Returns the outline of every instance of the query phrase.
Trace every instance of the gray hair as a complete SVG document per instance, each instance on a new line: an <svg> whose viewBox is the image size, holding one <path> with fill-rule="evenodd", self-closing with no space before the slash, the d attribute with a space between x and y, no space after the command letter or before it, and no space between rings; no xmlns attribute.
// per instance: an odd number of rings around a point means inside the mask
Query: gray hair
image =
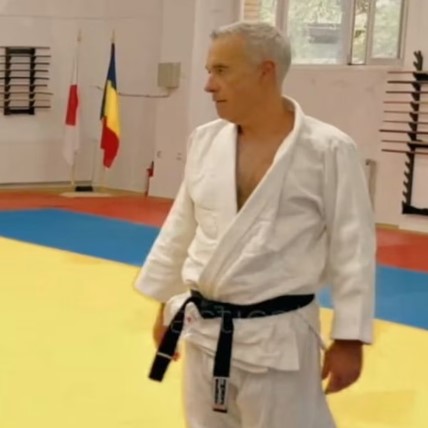
<svg viewBox="0 0 428 428"><path fill-rule="evenodd" d="M282 34L277 28L267 23L261 22L248 22L242 21L220 27L211 33L211 39L214 40L223 36L232 35L239 35L243 37L248 47L248 53L251 61L255 61L258 64L266 60L272 60L276 66L278 82L280 87L287 74L291 64L291 49L289 39Z"/></svg>

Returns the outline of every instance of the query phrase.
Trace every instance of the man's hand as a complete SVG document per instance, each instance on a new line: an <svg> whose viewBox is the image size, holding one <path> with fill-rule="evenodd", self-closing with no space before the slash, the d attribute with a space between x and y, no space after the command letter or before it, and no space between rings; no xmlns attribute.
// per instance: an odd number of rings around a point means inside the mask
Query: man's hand
<svg viewBox="0 0 428 428"><path fill-rule="evenodd" d="M348 387L357 381L361 374L363 362L363 343L358 341L336 340L325 353L324 364L322 370L322 380L329 378L325 392L326 394L338 392Z"/></svg>
<svg viewBox="0 0 428 428"><path fill-rule="evenodd" d="M163 320L163 314L165 306L163 303L160 308L153 327L153 338L157 349L160 345L164 335L168 327L164 325ZM179 353L177 352L176 352L173 358L174 361L177 361L179 357Z"/></svg>

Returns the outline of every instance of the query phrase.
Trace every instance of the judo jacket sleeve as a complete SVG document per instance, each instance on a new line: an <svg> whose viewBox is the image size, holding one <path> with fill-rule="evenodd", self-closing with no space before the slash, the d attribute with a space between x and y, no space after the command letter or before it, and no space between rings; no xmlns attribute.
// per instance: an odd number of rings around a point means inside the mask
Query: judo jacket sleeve
<svg viewBox="0 0 428 428"><path fill-rule="evenodd" d="M356 144L349 138L345 138L331 145L325 157L324 186L324 201L328 246L327 267L327 279L331 287L334 313L331 335L333 339L358 340L367 343L372 343L373 337L376 256L376 234L374 217L366 179Z"/></svg>

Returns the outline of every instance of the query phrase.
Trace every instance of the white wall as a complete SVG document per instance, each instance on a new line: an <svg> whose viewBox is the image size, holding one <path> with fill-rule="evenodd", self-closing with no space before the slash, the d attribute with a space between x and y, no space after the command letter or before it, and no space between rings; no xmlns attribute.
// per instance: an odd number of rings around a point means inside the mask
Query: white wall
<svg viewBox="0 0 428 428"><path fill-rule="evenodd" d="M203 90L205 75L205 60L206 52L209 42L209 34L216 26L234 21L237 16L236 0L183 0L179 2L175 0L164 0L162 47L161 52L161 61L181 62L182 72L181 86L169 100L158 104L156 123L156 145L155 174L151 184L151 195L170 198L175 196L182 178L188 136L194 127L215 117L210 101L210 97L205 94Z"/></svg>
<svg viewBox="0 0 428 428"><path fill-rule="evenodd" d="M61 32L63 36L56 41L58 26L56 22L49 19L20 17L20 15L49 15L54 9L55 3L27 1L20 0L1 3L0 30L0 37L3 45L33 45L52 46L52 61L50 89L57 94L52 100L52 109L48 111L41 110L35 117L14 116L8 117L1 115L0 120L1 133L0 138L0 183L60 180L66 176L64 167L59 156L59 149L57 141L61 131L60 123L63 119L61 105L61 95L58 91L64 92L67 86L61 91L61 84L67 70L63 53L69 46L68 34L71 22L67 22Z"/></svg>
<svg viewBox="0 0 428 428"><path fill-rule="evenodd" d="M83 30L79 64L81 96L81 147L75 179L100 181L101 152L99 148L100 128L99 116L102 92L95 87L104 85L108 63L112 30L115 29L117 49L117 70L119 91L132 94L143 93L150 94L157 93L156 77L161 35L162 3L158 0L123 0L119 2L112 0L74 0L70 2L63 0L14 0L0 3L0 37L3 45L43 45L51 47L52 59L49 88L53 92L51 109L47 111L38 111L36 116L0 116L0 184L17 183L58 182L69 180L70 172L61 155L65 111L75 42L78 29ZM122 140L119 155L111 170L104 176L104 185L133 190L143 190L146 168L153 158L155 138L155 114L156 100L147 98L121 97Z"/></svg>
<svg viewBox="0 0 428 428"><path fill-rule="evenodd" d="M286 94L298 100L306 113L339 127L353 137L360 146L363 157L378 157L378 152L379 124L382 119L382 104L385 87L386 70L377 68L371 69L366 68L362 69L339 67L334 67L321 70L317 68L296 68L291 70L285 82L284 89Z"/></svg>
<svg viewBox="0 0 428 428"><path fill-rule="evenodd" d="M179 62L181 66L181 74L180 85L170 98L157 103L155 127L155 175L151 182L150 194L162 197L174 197L180 182L183 168L187 135L189 131L187 120L190 100L189 96L192 50L194 36L193 25L195 14L195 0L183 0L179 2L172 0L163 0L162 35L160 57L160 62Z"/></svg>

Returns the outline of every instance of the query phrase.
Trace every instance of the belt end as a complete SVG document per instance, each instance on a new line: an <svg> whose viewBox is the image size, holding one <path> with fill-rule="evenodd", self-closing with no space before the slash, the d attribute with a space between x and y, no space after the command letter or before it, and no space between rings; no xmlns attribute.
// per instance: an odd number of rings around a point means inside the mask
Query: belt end
<svg viewBox="0 0 428 428"><path fill-rule="evenodd" d="M163 380L164 376L169 365L173 357L169 355L164 353L158 352L155 357L149 375L149 379L160 382Z"/></svg>
<svg viewBox="0 0 428 428"><path fill-rule="evenodd" d="M229 392L229 382L228 378L222 377L214 377L213 382L213 397L214 401L213 406L213 411L223 413L227 413L228 407L227 405Z"/></svg>

